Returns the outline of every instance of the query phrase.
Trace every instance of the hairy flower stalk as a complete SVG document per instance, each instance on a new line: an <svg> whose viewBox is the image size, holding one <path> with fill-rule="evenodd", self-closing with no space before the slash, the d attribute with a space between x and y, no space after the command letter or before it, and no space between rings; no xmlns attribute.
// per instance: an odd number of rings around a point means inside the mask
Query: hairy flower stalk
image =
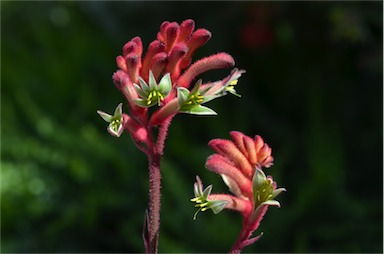
<svg viewBox="0 0 384 254"><path fill-rule="evenodd" d="M117 88L125 97L128 107L128 113L123 113L122 104L118 105L113 116L98 110L100 116L109 123L108 130L112 135L118 137L125 131L130 134L135 145L146 154L149 164L149 204L144 221L143 236L144 243L147 253L157 253L160 222L160 199L161 177L160 164L169 125L174 116L179 113L185 113L197 115L216 115L216 112L206 106L201 105L214 99L225 96L228 92L238 96L234 88L239 78L246 71L236 69L232 70L228 77L214 82L205 83L201 80L196 81L199 75L209 70L233 67L235 63L233 58L228 53L218 53L196 61L192 64L192 57L194 52L211 38L211 33L205 29L195 29L194 20L188 19L179 24L175 22L163 22L155 40L150 43L144 55L143 45L140 37L135 37L123 46L122 55L116 56L116 62L118 69L113 75L113 82ZM201 206L201 210L206 208Z"/></svg>
<svg viewBox="0 0 384 254"><path fill-rule="evenodd" d="M259 135L252 138L247 136L240 132L232 131L231 133L232 140L215 139L210 141L209 145L216 153L208 157L206 164L206 168L221 175L225 183L233 194L211 194L212 186L208 186L204 191L200 177L197 177L197 181L194 188L195 196L191 201L196 203L198 210L195 214L194 219L199 211L204 211L210 209L216 214L225 209L237 211L243 216L243 227L237 240L229 253L240 253L242 249L258 240L262 234L251 239L252 234L258 227L269 206L275 206L280 207L280 203L274 198L286 189L277 187L271 176L266 176L262 168L269 168L273 163L273 158L271 155L271 149L263 140Z"/></svg>

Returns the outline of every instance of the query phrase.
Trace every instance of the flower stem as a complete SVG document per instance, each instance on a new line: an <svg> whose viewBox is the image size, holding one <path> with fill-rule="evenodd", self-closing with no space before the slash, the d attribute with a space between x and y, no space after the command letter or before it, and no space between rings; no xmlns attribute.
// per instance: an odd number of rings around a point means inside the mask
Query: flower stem
<svg viewBox="0 0 384 254"><path fill-rule="evenodd" d="M160 217L161 195L161 180L160 165L161 155L156 153L152 153L149 159L149 209L148 235L149 237L147 245L147 253L157 253L158 249L158 242L160 223Z"/></svg>
<svg viewBox="0 0 384 254"><path fill-rule="evenodd" d="M250 239L251 236L254 231L259 227L260 223L268 208L268 204L263 206L256 210L256 213L252 214L251 216L247 216L247 218L244 222L242 230L238 238L235 243L232 247L229 253L233 254L237 254L241 252L243 248L254 243L255 242L263 235L261 234L256 237Z"/></svg>
<svg viewBox="0 0 384 254"><path fill-rule="evenodd" d="M148 228L143 230L148 230L148 239L144 239L147 253L158 253L158 243L160 223L161 194L161 158L163 154L164 144L169 126L172 119L171 117L160 126L158 135L156 145L152 142L150 142L151 146L150 150L147 154L149 162L149 201L148 224Z"/></svg>

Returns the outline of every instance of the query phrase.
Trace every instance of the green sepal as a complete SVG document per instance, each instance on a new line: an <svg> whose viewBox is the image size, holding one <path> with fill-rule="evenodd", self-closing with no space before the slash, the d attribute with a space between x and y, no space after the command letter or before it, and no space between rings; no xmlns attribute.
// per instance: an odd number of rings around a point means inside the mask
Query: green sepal
<svg viewBox="0 0 384 254"><path fill-rule="evenodd" d="M202 80L200 78L196 83L194 87L191 91L191 94L197 94L195 93L199 92L200 88L202 84Z"/></svg>
<svg viewBox="0 0 384 254"><path fill-rule="evenodd" d="M208 197L210 194L212 190L212 187L214 186L210 185L206 187L203 192L202 195L205 199L208 199Z"/></svg>
<svg viewBox="0 0 384 254"><path fill-rule="evenodd" d="M273 199L281 193L282 192L287 190L284 188L279 188L275 190L272 192L272 196L271 199Z"/></svg>
<svg viewBox="0 0 384 254"><path fill-rule="evenodd" d="M259 205L264 205L275 206L280 207L280 203L276 200L271 199L271 200L264 201L264 202Z"/></svg>
<svg viewBox="0 0 384 254"><path fill-rule="evenodd" d="M177 89L177 93L178 103L180 106L184 104L188 99L190 95L190 91L187 89L183 87L178 87Z"/></svg>
<svg viewBox="0 0 384 254"><path fill-rule="evenodd" d="M145 98L148 96L148 93L143 90L140 86L134 83L133 85L136 91L140 97Z"/></svg>
<svg viewBox="0 0 384 254"><path fill-rule="evenodd" d="M150 89L146 82L140 77L138 77L139 82L141 87L143 91L147 94L150 92Z"/></svg>
<svg viewBox="0 0 384 254"><path fill-rule="evenodd" d="M164 96L165 97L169 94L172 88L172 84L171 80L170 75L168 72L167 74L163 76L158 85L158 89Z"/></svg>
<svg viewBox="0 0 384 254"><path fill-rule="evenodd" d="M157 86L156 81L153 75L152 71L149 71L149 87L150 91L152 91L157 90Z"/></svg>
<svg viewBox="0 0 384 254"><path fill-rule="evenodd" d="M209 201L211 210L212 210L214 214L218 214L219 213L223 210L228 203L228 201L222 200L216 200L214 201Z"/></svg>
<svg viewBox="0 0 384 254"><path fill-rule="evenodd" d="M98 110L97 112L106 122L110 123L112 120L112 116L102 111Z"/></svg>
<svg viewBox="0 0 384 254"><path fill-rule="evenodd" d="M122 103L120 103L116 108L114 112L114 117L121 117L122 113Z"/></svg>
<svg viewBox="0 0 384 254"><path fill-rule="evenodd" d="M201 104L206 103L219 97L221 96L212 95L208 95L210 96L204 96L203 100Z"/></svg>
<svg viewBox="0 0 384 254"><path fill-rule="evenodd" d="M137 106L148 108L157 104L157 101L152 101L149 105L147 101L148 100L141 99L139 98L134 100L135 104L139 105Z"/></svg>
<svg viewBox="0 0 384 254"><path fill-rule="evenodd" d="M266 176L263 171L258 168L256 168L256 171L253 177L252 183L253 185L253 193L256 193L256 191L261 189L263 186L266 180Z"/></svg>
<svg viewBox="0 0 384 254"><path fill-rule="evenodd" d="M217 113L213 110L207 107L200 105L195 105L191 104L193 105L186 105L182 106L179 112L191 114L198 115L217 115Z"/></svg>

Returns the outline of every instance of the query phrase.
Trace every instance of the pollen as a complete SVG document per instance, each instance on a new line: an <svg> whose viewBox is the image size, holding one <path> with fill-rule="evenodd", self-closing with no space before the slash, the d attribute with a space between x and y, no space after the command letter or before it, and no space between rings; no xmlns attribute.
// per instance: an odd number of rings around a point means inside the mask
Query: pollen
<svg viewBox="0 0 384 254"><path fill-rule="evenodd" d="M199 92L195 94L193 94L191 95L186 103L188 105L195 104L193 105L198 105L202 103L204 99L204 95L203 97Z"/></svg>
<svg viewBox="0 0 384 254"><path fill-rule="evenodd" d="M164 98L164 97L161 92L157 91L152 91L148 94L147 101L147 105L153 104L152 103L153 101L157 101L158 106L160 106L160 102L165 99Z"/></svg>
<svg viewBox="0 0 384 254"><path fill-rule="evenodd" d="M238 81L239 80L234 80L230 82L229 85L232 86L233 86L237 85Z"/></svg>

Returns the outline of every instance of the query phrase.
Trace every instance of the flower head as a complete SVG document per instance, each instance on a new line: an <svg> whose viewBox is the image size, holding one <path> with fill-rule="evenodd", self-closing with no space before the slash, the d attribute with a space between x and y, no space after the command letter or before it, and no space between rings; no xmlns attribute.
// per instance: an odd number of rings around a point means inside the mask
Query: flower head
<svg viewBox="0 0 384 254"><path fill-rule="evenodd" d="M159 106L161 106L162 101L168 96L171 90L172 85L169 73L162 77L158 85L151 70L150 72L149 77L149 86L140 76L139 79L140 86L134 83L134 86L138 94L142 98L135 99L136 104L142 107L150 107L157 104Z"/></svg>
<svg viewBox="0 0 384 254"><path fill-rule="evenodd" d="M116 57L116 62L119 69L113 76L114 82L120 91L126 96L130 109L130 113L138 122L149 123L153 125L160 125L167 118L181 112L185 113L203 115L216 115L213 110L201 104L230 93L237 94L234 88L238 79L244 71L235 69L228 78L211 83L197 82L195 86L191 86L196 78L203 73L210 70L232 67L235 63L233 58L228 53L218 53L193 62L192 57L194 52L211 38L211 33L205 29L195 29L194 20L188 19L179 24L175 22L162 22L157 38L150 44L145 54L143 54L143 46L140 37L136 37L124 45L121 55ZM159 106L148 119L148 108L155 105Z"/></svg>
<svg viewBox="0 0 384 254"><path fill-rule="evenodd" d="M240 132L231 131L232 140L216 139L210 141L209 146L217 153L212 155L207 159L206 166L209 170L220 174L232 193L238 197L245 199L253 203L254 210L264 202L270 201L264 204L273 205L279 205L277 201L271 201L275 197L284 189L276 189L276 184L270 176L266 176L261 167L271 167L273 160L271 153L271 149L263 140L259 135L255 136L255 138L251 138Z"/></svg>
<svg viewBox="0 0 384 254"><path fill-rule="evenodd" d="M263 140L259 135L252 138L240 132L231 131L232 140L216 139L210 141L209 145L216 153L208 157L206 164L206 168L221 175L225 183L229 188L233 195L229 194L211 194L211 188L202 195L197 196L195 190L195 197L192 201L199 201L200 209L210 208L207 201L211 202L217 200L221 201L220 212L223 208L234 210L240 212L244 218L243 231L235 245L233 250L237 250L237 252L245 246L254 242L261 236L250 239L253 231L256 230L269 206L275 206L280 207L280 203L275 199L285 188L278 188L276 183L271 176L267 176L262 169L263 167L268 168L273 164L273 158L271 154L271 149ZM200 178L194 186L202 186Z"/></svg>

